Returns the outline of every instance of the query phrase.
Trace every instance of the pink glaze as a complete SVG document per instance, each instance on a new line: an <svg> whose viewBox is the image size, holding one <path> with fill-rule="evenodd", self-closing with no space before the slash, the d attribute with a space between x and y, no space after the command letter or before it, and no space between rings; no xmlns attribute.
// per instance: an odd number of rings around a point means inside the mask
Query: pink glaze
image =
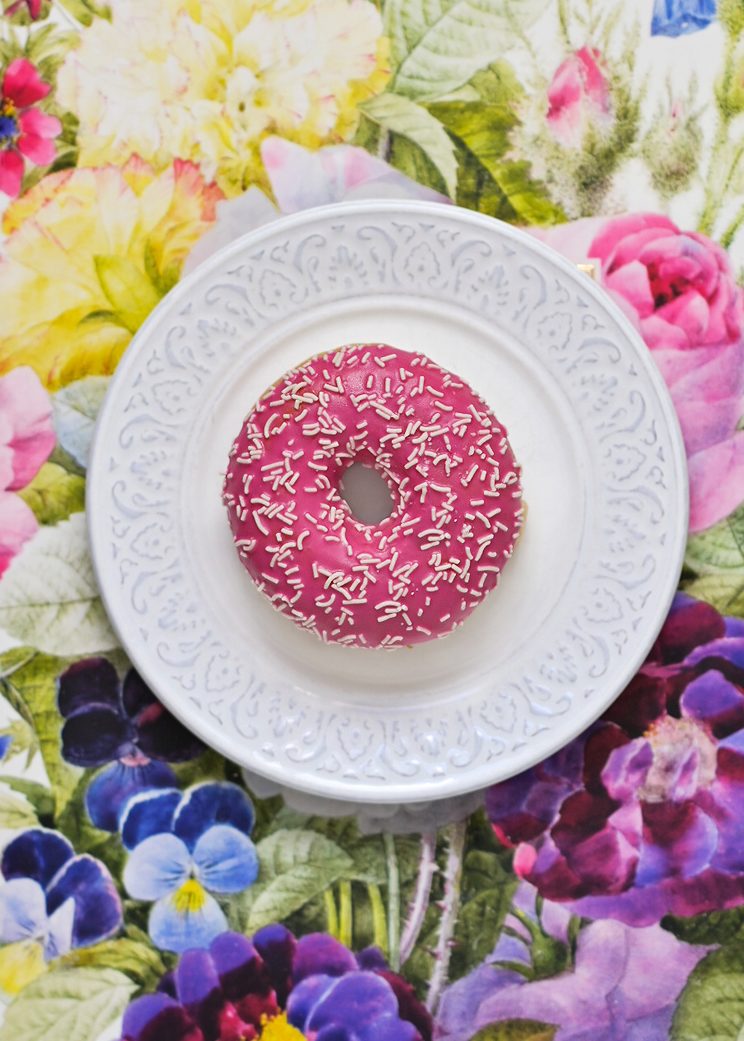
<svg viewBox="0 0 744 1041"><path fill-rule="evenodd" d="M409 645L444 636L454 630L498 583L500 573L511 554L522 523L520 473L503 428L483 401L461 380L426 357L380 344L350 345L318 357L288 373L264 394L244 422L231 450L223 495L240 560L276 609L325 641L370 648ZM376 526L356 520L339 491L340 478L352 462L370 463L387 481L396 504L392 514Z"/></svg>

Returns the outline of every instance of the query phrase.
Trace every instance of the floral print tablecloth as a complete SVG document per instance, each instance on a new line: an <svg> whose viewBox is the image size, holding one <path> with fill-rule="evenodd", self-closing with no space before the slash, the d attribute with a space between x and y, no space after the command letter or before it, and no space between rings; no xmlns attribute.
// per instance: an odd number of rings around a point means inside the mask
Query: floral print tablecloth
<svg viewBox="0 0 744 1041"><path fill-rule="evenodd" d="M0 522L0 1041L300 1041L726 1041L744 1031L744 335L744 0L109 0L5 0L0 26ZM592 262L601 283L636 324L670 388L682 427L691 476L691 530L680 593L645 665L601 721L551 759L484 793L468 817L414 834L371 834L356 819L315 816L249 791L238 769L206 748L165 712L118 647L98 596L87 551L84 506L85 475L93 425L111 372L146 315L185 272L233 236L283 214L331 201L380 195L453 201L527 228L577 262Z"/></svg>

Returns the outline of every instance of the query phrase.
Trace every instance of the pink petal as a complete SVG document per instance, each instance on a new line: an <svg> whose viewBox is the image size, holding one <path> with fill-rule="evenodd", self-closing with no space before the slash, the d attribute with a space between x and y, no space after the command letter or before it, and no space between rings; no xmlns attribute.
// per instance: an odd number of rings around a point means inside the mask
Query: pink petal
<svg viewBox="0 0 744 1041"><path fill-rule="evenodd" d="M30 482L48 457L55 445L55 437L52 424L52 412L50 400L35 372L30 367L19 367L0 378L0 413L10 426L10 430L4 441L13 454L13 479L8 487L12 490L21 488Z"/></svg>
<svg viewBox="0 0 744 1041"><path fill-rule="evenodd" d="M641 318L647 317L654 312L654 300L650 288L647 268L636 260L615 270L608 274L605 281L608 288L624 297L634 308Z"/></svg>
<svg viewBox="0 0 744 1041"><path fill-rule="evenodd" d="M43 138L52 138L58 136L62 130L62 125L59 119L46 113L34 107L26 110L20 114L19 123L21 131L25 134L33 135Z"/></svg>
<svg viewBox="0 0 744 1041"><path fill-rule="evenodd" d="M742 403L740 394L712 402L701 397L695 399L673 394L673 400L680 423L688 456L732 437L742 413Z"/></svg>
<svg viewBox="0 0 744 1041"><path fill-rule="evenodd" d="M599 108L605 112L609 111L609 92L606 78L600 67L601 54L596 48L584 47L576 52L576 58L581 65L583 85L590 100Z"/></svg>
<svg viewBox="0 0 744 1041"><path fill-rule="evenodd" d="M599 232L607 223L606 218L585 218L552 227L540 228L533 227L525 229L533 236L564 255L568 259L576 263L586 262L588 259L599 256L592 251L593 242L597 239Z"/></svg>
<svg viewBox="0 0 744 1041"><path fill-rule="evenodd" d="M708 325L709 315L709 308L707 300L694 289L690 289L657 310L656 317L662 319L667 323L682 329L691 343L696 344L702 341Z"/></svg>
<svg viewBox="0 0 744 1041"><path fill-rule="evenodd" d="M6 69L2 85L2 92L4 97L9 99L20 109L27 108L48 95L52 87L42 80L35 66L25 58L16 58Z"/></svg>
<svg viewBox="0 0 744 1041"><path fill-rule="evenodd" d="M651 350L676 348L682 350L687 350L694 346L691 342L684 328L666 321L658 311L646 318L641 320L641 333L647 345Z"/></svg>
<svg viewBox="0 0 744 1041"><path fill-rule="evenodd" d="M17 197L20 191L24 168L23 160L17 152L9 149L0 151L0 191L13 198Z"/></svg>
<svg viewBox="0 0 744 1041"><path fill-rule="evenodd" d="M638 250L632 250L633 243L643 242L658 237L660 232L667 231L678 233L677 227L664 216L650 213L628 214L628 215L607 221L602 231L597 236L592 244L592 255L605 259L610 263L615 262L624 263L637 258ZM619 247L623 247L624 252L616 258L614 253ZM634 238L640 234L640 239ZM630 243L625 241L631 239Z"/></svg>
<svg viewBox="0 0 744 1041"><path fill-rule="evenodd" d="M32 537L38 529L38 525L33 513L30 509L19 497L8 492L1 492L0 497L0 576L6 570L14 556L18 553L26 541Z"/></svg>
<svg viewBox="0 0 744 1041"><path fill-rule="evenodd" d="M53 161L56 154L56 148L53 140L35 135L31 134L25 134L20 137L17 145L19 152L32 162L38 165L45 165L49 164Z"/></svg>
<svg viewBox="0 0 744 1041"><path fill-rule="evenodd" d="M726 517L744 500L744 431L737 433L728 440L706 449L694 455L688 460L690 484L690 531L697 532L710 527Z"/></svg>

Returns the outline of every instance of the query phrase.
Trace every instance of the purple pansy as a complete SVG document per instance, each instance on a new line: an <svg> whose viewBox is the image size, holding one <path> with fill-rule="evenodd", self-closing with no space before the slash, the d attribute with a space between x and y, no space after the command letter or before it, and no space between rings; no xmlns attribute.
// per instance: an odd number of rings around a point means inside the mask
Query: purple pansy
<svg viewBox="0 0 744 1041"><path fill-rule="evenodd" d="M655 1041L667 1038L676 1001L692 969L705 954L707 949L682 943L658 925L637 929L613 920L595 921L577 933L574 960L545 979L534 956L551 941L566 950L568 915L564 909L547 901L540 908L538 932L534 888L522 883L516 897L518 917L507 917L507 927L490 959L445 991L437 1019L437 1041L467 1041L482 1029L508 1020L531 1020L557 1027L554 1041ZM524 966L524 972L499 967L505 963ZM529 933L537 931L537 942Z"/></svg>
<svg viewBox="0 0 744 1041"><path fill-rule="evenodd" d="M93 823L102 830L113 831L117 830L119 813L130 797L143 790L171 787L176 784L176 776L165 762L184 762L200 754L204 748L201 742L168 713L135 671L130 668L121 683L113 665L104 658L91 658L74 663L58 679L58 707L65 720L62 730L62 755L69 763L86 768L102 766L115 761L94 778L86 793L86 807Z"/></svg>
<svg viewBox="0 0 744 1041"><path fill-rule="evenodd" d="M16 946L10 957L7 947L3 952L1 986L11 992L19 988L7 982L11 978L21 985L34 975L34 967L77 948L95 944L115 934L122 924L122 906L114 883L106 867L98 860L87 854L76 855L70 843L59 832L38 828L23 832L11 841L4 850L0 864L4 881L0 889L0 943Z"/></svg>
<svg viewBox="0 0 744 1041"><path fill-rule="evenodd" d="M227 894L241 892L256 881L258 873L258 860L255 846L249 837L253 829L254 813L252 803L243 789L230 783L203 783L182 793L177 789L152 790L131 798L121 813L121 833L124 846L131 851L122 879L129 895L136 899L154 902L149 919L149 932L154 942L163 949L179 952L192 948L205 947L227 927L225 915L212 893Z"/></svg>
<svg viewBox="0 0 744 1041"><path fill-rule="evenodd" d="M335 939L325 934L312 934L297 940L283 925L266 926L251 938L227 931L214 938L208 950L191 950L184 952L175 971L164 978L157 993L145 995L131 1004L124 1015L122 1041L253 1041L258 1037L295 1038L306 1037L321 1041L430 1041L432 1034L431 1018L406 981L389 971L379 951L364 952L357 957Z"/></svg>
<svg viewBox="0 0 744 1041"><path fill-rule="evenodd" d="M485 800L495 832L504 842L516 846L514 870L550 899L570 902L574 912L591 917L613 917L637 926L655 923L666 914L691 915L744 903L744 861L740 809L744 796L744 632L740 619L724 619L711 606L680 594L644 666L603 718L576 741L534 768L490 789Z"/></svg>

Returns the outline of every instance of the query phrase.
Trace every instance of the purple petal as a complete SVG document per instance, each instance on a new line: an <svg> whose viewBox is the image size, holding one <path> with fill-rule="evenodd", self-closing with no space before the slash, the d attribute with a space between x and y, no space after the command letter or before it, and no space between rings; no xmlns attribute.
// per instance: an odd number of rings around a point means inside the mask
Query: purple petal
<svg viewBox="0 0 744 1041"><path fill-rule="evenodd" d="M284 925L274 924L265 927L254 934L253 943L264 963L280 1006L284 1007L291 984L293 958L297 947L297 942L293 934Z"/></svg>
<svg viewBox="0 0 744 1041"><path fill-rule="evenodd" d="M384 970L388 970L389 966L382 952L378 947L371 946L364 949L357 954L357 961L360 969L371 971Z"/></svg>
<svg viewBox="0 0 744 1041"><path fill-rule="evenodd" d="M47 907L50 915L69 898L75 901L72 943L74 947L86 946L100 942L116 933L122 924L122 905L115 885L106 867L99 861L89 855L85 854L73 858L63 867L47 893Z"/></svg>
<svg viewBox="0 0 744 1041"><path fill-rule="evenodd" d="M171 762L184 762L192 759L203 753L205 748L202 742L168 712L158 701L157 702L139 713L135 720L135 725L137 734L136 741L139 748L147 757Z"/></svg>
<svg viewBox="0 0 744 1041"><path fill-rule="evenodd" d="M258 857L254 843L241 832L232 827L221 825L214 825L205 832L197 842L193 850L193 857L195 876L207 890L217 893L234 893L242 891L255 882L259 870Z"/></svg>
<svg viewBox="0 0 744 1041"><path fill-rule="evenodd" d="M223 993L228 1000L235 1002L249 994L266 995L272 987L262 960L253 944L246 936L233 932L224 932L213 940L210 946L210 953L220 980Z"/></svg>
<svg viewBox="0 0 744 1041"><path fill-rule="evenodd" d="M293 964L293 977L295 984L312 975L321 975L336 977L357 969L357 963L352 953L336 939L324 933L315 933L304 936L298 941Z"/></svg>
<svg viewBox="0 0 744 1041"><path fill-rule="evenodd" d="M393 1014L376 1015L374 1019L364 1025L350 1036L359 1038L359 1041L421 1041L421 1035L412 1023ZM322 1032L318 1037L318 1041L322 1041L324 1036Z"/></svg>
<svg viewBox="0 0 744 1041"><path fill-rule="evenodd" d="M5 879L22 878L31 878L46 888L62 866L74 856L74 851L70 843L58 832L39 828L26 831L10 842L3 852L2 861L2 872Z"/></svg>
<svg viewBox="0 0 744 1041"><path fill-rule="evenodd" d="M224 913L215 899L207 893L203 893L203 900L197 908L182 909L178 904L176 893L161 898L153 905L148 922L148 930L155 945L165 950L181 953L192 948L201 948L208 947L214 938L226 929L227 925Z"/></svg>
<svg viewBox="0 0 744 1041"><path fill-rule="evenodd" d="M187 1011L166 994L156 993L143 996L130 1004L124 1014L122 1035L124 1041L200 1041L201 1035Z"/></svg>
<svg viewBox="0 0 744 1041"><path fill-rule="evenodd" d="M296 984L289 995L286 1008L288 1021L291 1025L304 1032L306 1021L314 1008L331 989L336 981L335 977L320 975L313 975Z"/></svg>
<svg viewBox="0 0 744 1041"><path fill-rule="evenodd" d="M399 1023L397 999L387 982L375 974L357 971L339 978L314 1006L306 1020L305 1031L311 1034L329 1025L340 1026L357 1031L361 1025L366 1025L381 1017L390 1016ZM390 1041L397 1041L397 1033L390 1032Z"/></svg>
<svg viewBox="0 0 744 1041"><path fill-rule="evenodd" d="M223 824L228 825L247 835L251 833L255 819L252 803L243 789L232 783L206 783L191 788L185 793L175 814L173 830L186 844L192 850L201 836L214 824Z"/></svg>
<svg viewBox="0 0 744 1041"><path fill-rule="evenodd" d="M208 951L203 949L192 949L185 952L182 956L176 970L176 983L179 999L194 1020L198 1022L207 1037L220 1037L219 1014L224 1005L224 999L215 965Z"/></svg>
<svg viewBox="0 0 744 1041"><path fill-rule="evenodd" d="M25 878L16 878L0 887L0 943L5 944L27 939L32 939L43 933L47 918L45 893L37 881Z"/></svg>
<svg viewBox="0 0 744 1041"><path fill-rule="evenodd" d="M644 839L636 872L635 884L642 887L676 877L691 878L705 869L715 853L718 842L718 830L711 818L693 804L658 803L645 805L643 813L644 821Z"/></svg>
<svg viewBox="0 0 744 1041"><path fill-rule="evenodd" d="M74 663L58 677L58 708L63 717L67 717L76 711L92 704L108 707L117 713L120 709L119 696L119 680L114 666L104 658L91 658Z"/></svg>
<svg viewBox="0 0 744 1041"><path fill-rule="evenodd" d="M86 768L103 765L125 753L135 733L128 722L119 712L108 707L96 704L90 704L77 710L66 719L61 732L63 758L74 765Z"/></svg>
<svg viewBox="0 0 744 1041"><path fill-rule="evenodd" d="M120 812L130 799L140 793L155 789L171 788L178 782L174 773L165 763L151 762L142 765L130 766L117 762L105 769L94 778L87 790L85 800L88 813L93 824L100 829L111 832L118 830Z"/></svg>
<svg viewBox="0 0 744 1041"><path fill-rule="evenodd" d="M123 710L129 718L133 719L142 711L154 704L158 704L157 699L151 690L137 672L132 668L126 673L122 685L122 702Z"/></svg>
<svg viewBox="0 0 744 1041"><path fill-rule="evenodd" d="M708 723L716 737L726 736L744 727L744 697L739 687L729 681L719 671L713 670L704 673L687 685L680 702L681 708L685 715Z"/></svg>
<svg viewBox="0 0 744 1041"><path fill-rule="evenodd" d="M122 840L125 847L130 850L149 837L156 834L169 833L172 829L174 813L181 800L181 793L177 788L146 792L131 798L121 812L120 825Z"/></svg>

